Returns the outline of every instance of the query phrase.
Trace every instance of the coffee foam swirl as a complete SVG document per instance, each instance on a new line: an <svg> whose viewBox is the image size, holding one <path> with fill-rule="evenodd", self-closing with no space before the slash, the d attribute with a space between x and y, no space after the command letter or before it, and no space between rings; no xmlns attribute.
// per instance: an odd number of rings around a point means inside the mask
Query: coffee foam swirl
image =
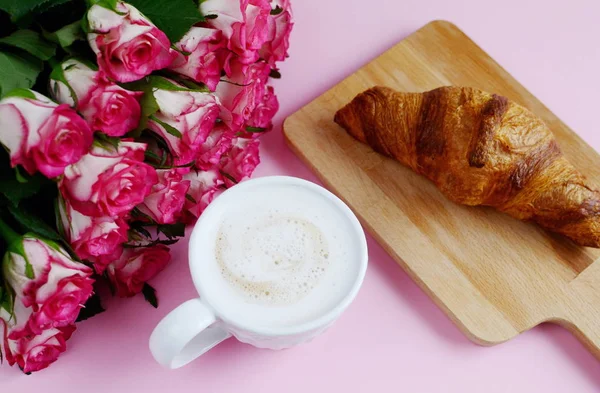
<svg viewBox="0 0 600 393"><path fill-rule="evenodd" d="M233 223L223 222L217 236L215 256L223 278L239 291L249 302L267 305L282 305L296 303L307 295L319 282L331 264L329 246L326 238L321 230L313 223L305 219L275 212L273 214L258 216L242 229L236 228Z"/></svg>

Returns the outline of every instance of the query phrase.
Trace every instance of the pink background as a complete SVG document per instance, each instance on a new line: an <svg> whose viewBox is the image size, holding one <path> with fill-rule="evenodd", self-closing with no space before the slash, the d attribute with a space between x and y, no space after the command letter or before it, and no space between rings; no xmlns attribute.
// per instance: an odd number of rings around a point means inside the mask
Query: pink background
<svg viewBox="0 0 600 393"><path fill-rule="evenodd" d="M155 324L172 308L195 295L187 267L185 241L175 250L173 264L153 283L159 292L161 304L155 311L140 297L123 301L116 299L107 300L108 312L80 324L65 354L51 368L31 376L22 375L18 368L0 367L0 391L5 392L174 392L336 392L503 392L600 392L600 364L566 331L556 326L541 326L505 344L485 349L469 342L448 319L373 240L369 238L370 264L365 283L355 303L328 332L308 345L280 352L255 349L231 339L185 368L174 371L164 370L154 362L146 345ZM276 119L276 130L263 141L263 163L256 175L285 174L315 179L285 145L279 130L283 119L386 49L434 18L453 21L597 150L600 146L597 117L599 112L600 70L600 3L596 0L505 0L501 2L476 0L293 0L297 22L292 41L291 57L281 68L283 79L276 84L282 107Z"/></svg>

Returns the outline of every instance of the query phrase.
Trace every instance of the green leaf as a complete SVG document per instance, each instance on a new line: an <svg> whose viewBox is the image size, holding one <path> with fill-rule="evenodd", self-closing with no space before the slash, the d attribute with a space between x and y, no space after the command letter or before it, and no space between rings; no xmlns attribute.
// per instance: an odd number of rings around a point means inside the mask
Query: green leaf
<svg viewBox="0 0 600 393"><path fill-rule="evenodd" d="M281 78L281 74L278 70L274 69L273 68L270 72L269 76L274 79L279 79Z"/></svg>
<svg viewBox="0 0 600 393"><path fill-rule="evenodd" d="M18 166L17 165L14 169L15 171L15 177L18 182L22 184L24 184L28 182L29 181L27 175L23 173L20 167Z"/></svg>
<svg viewBox="0 0 600 393"><path fill-rule="evenodd" d="M21 49L27 52L41 60L47 61L48 60L55 55L56 49L54 44L43 39L38 33L31 30L18 30L9 36L0 38L0 44L3 44Z"/></svg>
<svg viewBox="0 0 600 393"><path fill-rule="evenodd" d="M138 209L138 208L134 208L131 212L132 217L135 218L141 219L150 223L154 223L154 220L149 216Z"/></svg>
<svg viewBox="0 0 600 393"><path fill-rule="evenodd" d="M26 277L30 279L34 279L35 277L35 275L31 264L26 258L25 273Z"/></svg>
<svg viewBox="0 0 600 393"><path fill-rule="evenodd" d="M7 311L12 317L14 309L14 292L10 286L4 287L4 288L0 286L0 307ZM0 260L0 265L2 264Z"/></svg>
<svg viewBox="0 0 600 393"><path fill-rule="evenodd" d="M133 133L132 137L139 137L142 131L146 129L149 117L153 116L160 109L155 97L151 91L148 91L143 94L140 100L141 113L140 122L137 129Z"/></svg>
<svg viewBox="0 0 600 393"><path fill-rule="evenodd" d="M192 195L186 193L186 196L185 196L187 200L195 204L197 204L197 202L195 198L194 199Z"/></svg>
<svg viewBox="0 0 600 393"><path fill-rule="evenodd" d="M245 130L251 133L262 133L266 131L268 129L260 127L246 126Z"/></svg>
<svg viewBox="0 0 600 393"><path fill-rule="evenodd" d="M65 2L69 0L0 0L0 8L10 14L13 21L18 20L34 11L37 8L43 6L47 7Z"/></svg>
<svg viewBox="0 0 600 393"><path fill-rule="evenodd" d="M43 65L41 61L24 53L20 54L3 52L0 52L0 97L5 94L16 88L22 88L29 89L34 85L39 73L43 70Z"/></svg>
<svg viewBox="0 0 600 393"><path fill-rule="evenodd" d="M68 82L64 73L65 71L62 66L62 64L55 64L50 74L49 78L55 81L60 82L65 85L68 89L71 97L76 107L78 103L78 98L76 93L69 82ZM54 90L50 92L53 96L58 96L59 83L54 83Z"/></svg>
<svg viewBox="0 0 600 393"><path fill-rule="evenodd" d="M90 5L98 5L105 8L112 10L116 12L117 8L117 5L118 1L116 0L89 0Z"/></svg>
<svg viewBox="0 0 600 393"><path fill-rule="evenodd" d="M37 99L34 93L29 89L18 88L12 90L6 94L5 93L4 98L13 97L17 97L31 99L35 100Z"/></svg>
<svg viewBox="0 0 600 393"><path fill-rule="evenodd" d="M220 171L221 175L225 177L231 181L235 184L239 183L234 177L227 173L223 171Z"/></svg>
<svg viewBox="0 0 600 393"><path fill-rule="evenodd" d="M163 234L170 239L177 237L181 237L185 236L185 223L176 223L174 224L166 224L157 226L157 231Z"/></svg>
<svg viewBox="0 0 600 393"><path fill-rule="evenodd" d="M218 15L214 14L207 14L209 15L204 15L205 19L209 20L213 20L218 18Z"/></svg>
<svg viewBox="0 0 600 393"><path fill-rule="evenodd" d="M153 287L146 283L145 283L142 290L143 295L146 301L151 304L154 308L158 308L158 300L156 295L156 291Z"/></svg>
<svg viewBox="0 0 600 393"><path fill-rule="evenodd" d="M160 162L161 161L161 157L160 157L155 153L153 151L147 150L145 152L145 157L155 161Z"/></svg>
<svg viewBox="0 0 600 393"><path fill-rule="evenodd" d="M163 127L167 133L174 136L178 138L182 138L182 133L174 127L162 121L155 116L153 115L149 117L149 119L157 123Z"/></svg>
<svg viewBox="0 0 600 393"><path fill-rule="evenodd" d="M62 239L55 229L48 225L41 219L30 213L28 209L13 205L9 205L8 210L16 221L24 228L28 231L30 231L48 240L61 241Z"/></svg>
<svg viewBox="0 0 600 393"><path fill-rule="evenodd" d="M88 319L105 311L105 310L101 303L101 299L97 292L88 298L83 308L81 308L78 316L76 322L80 322Z"/></svg>
<svg viewBox="0 0 600 393"><path fill-rule="evenodd" d="M49 184L47 183L52 182L40 174L38 174L26 178L27 182L22 183L13 177L4 177L0 178L0 191L14 206L18 205L21 200L32 196L38 193L44 185Z"/></svg>
<svg viewBox="0 0 600 393"><path fill-rule="evenodd" d="M61 210L66 212L66 204L63 198L59 196L55 200L54 207L56 224L57 230L59 234L62 238L66 238L66 231L64 226L63 221L61 218Z"/></svg>
<svg viewBox="0 0 600 393"><path fill-rule="evenodd" d="M178 42L193 25L204 20L199 8L195 5L193 0L132 0L127 1L134 6L154 23L158 28L164 32L172 43Z"/></svg>
<svg viewBox="0 0 600 393"><path fill-rule="evenodd" d="M77 21L65 26L58 30L54 32L49 32L43 31L43 36L48 40L58 44L63 48L66 48L70 46L76 41L81 40L85 40L85 36L82 27L82 21Z"/></svg>
<svg viewBox="0 0 600 393"><path fill-rule="evenodd" d="M177 81L186 86L189 90L193 91L202 92L210 92L210 91L206 85L197 83L197 82L188 79L182 78L181 78Z"/></svg>
<svg viewBox="0 0 600 393"><path fill-rule="evenodd" d="M153 91L156 89L171 91L193 91L207 93L211 92L203 85L189 83L191 87L177 85L170 80L164 77L155 75L151 75L134 82L120 84L122 87L128 90L148 92L146 91Z"/></svg>
<svg viewBox="0 0 600 393"><path fill-rule="evenodd" d="M129 231L130 237L134 237L138 234L139 234L147 238L151 239L152 237L151 233L145 228L144 227L142 223L131 223L131 230Z"/></svg>
<svg viewBox="0 0 600 393"><path fill-rule="evenodd" d="M270 14L275 16L281 14L283 12L283 8L278 5L277 4L276 8L271 10Z"/></svg>
<svg viewBox="0 0 600 393"><path fill-rule="evenodd" d="M120 138L116 137L112 137L105 134L101 132L96 132L94 135L94 142L99 142L103 147L107 147L109 146L116 150L118 149L120 142Z"/></svg>

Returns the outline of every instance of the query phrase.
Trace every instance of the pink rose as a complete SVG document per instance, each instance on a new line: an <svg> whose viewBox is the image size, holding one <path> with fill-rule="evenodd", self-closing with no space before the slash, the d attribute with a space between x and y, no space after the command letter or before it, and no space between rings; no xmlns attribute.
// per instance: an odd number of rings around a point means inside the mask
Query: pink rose
<svg viewBox="0 0 600 393"><path fill-rule="evenodd" d="M73 208L69 201L59 198L59 213L66 239L71 245L76 254L82 259L89 260L103 256L109 256L114 254L123 243L127 242L128 238L128 224L121 218L114 218L106 216L102 217L92 217L84 215Z"/></svg>
<svg viewBox="0 0 600 393"><path fill-rule="evenodd" d="M192 27L190 31L174 46L181 51L189 54L178 53L177 57L169 68L178 73L193 79L198 82L203 83L213 92L221 77L222 62L220 60L219 49L224 48L226 43L220 30L198 27Z"/></svg>
<svg viewBox="0 0 600 393"><path fill-rule="evenodd" d="M62 327L46 329L38 335L30 337L23 337L16 339L10 339L6 332L8 328L4 327L5 333L3 339L3 346L6 360L10 366L17 364L23 372L28 374L34 372L44 369L57 360L61 353L66 350L66 342L75 330L75 325L70 325ZM0 325L4 324L0 318Z"/></svg>
<svg viewBox="0 0 600 393"><path fill-rule="evenodd" d="M58 105L42 95L31 90L18 91L19 96L10 96L0 101L0 142L9 150L11 159L11 166L22 165L27 172L32 174L38 171L50 178L62 175L66 166L78 161L91 145L93 140L92 132L83 119L67 105Z"/></svg>
<svg viewBox="0 0 600 393"><path fill-rule="evenodd" d="M221 166L221 171L225 179L225 184L229 187L239 182L248 177L250 177L256 167L260 163L259 148L259 140L253 139L238 138L234 141L232 150L222 159Z"/></svg>
<svg viewBox="0 0 600 393"><path fill-rule="evenodd" d="M189 168L174 168L167 170L157 170L158 177L159 181L153 188L142 204L137 206L139 210L150 217L156 222L160 224L172 224L176 222L179 217L186 199L186 194L190 186L190 180L183 180L183 175L187 174L190 170Z"/></svg>
<svg viewBox="0 0 600 393"><path fill-rule="evenodd" d="M289 37L293 26L291 5L289 0L271 0L271 6L280 13L271 16L272 21L269 25L268 37L267 40L260 50L260 57L266 60L270 65L274 67L276 62L282 61L288 56L289 42Z"/></svg>
<svg viewBox="0 0 600 393"><path fill-rule="evenodd" d="M184 208L185 216L185 222L190 223L194 222L201 214L222 188L224 182L222 177L217 168L205 171L197 171L193 170L183 177L191 182L190 188L188 193L192 198L186 199Z"/></svg>
<svg viewBox="0 0 600 393"><path fill-rule="evenodd" d="M76 210L85 215L93 217L120 217L129 212L149 194L152 186L158 182L157 174L154 168L143 162L146 145L125 140L121 140L118 147L109 146L93 146L89 153L82 157L80 161L68 167L59 185L62 195Z"/></svg>
<svg viewBox="0 0 600 393"><path fill-rule="evenodd" d="M271 129L273 125L272 120L279 108L279 103L275 94L273 87L267 86L262 100L258 102L246 124L252 127L262 128L266 131ZM261 135L256 133L253 135Z"/></svg>
<svg viewBox="0 0 600 393"><path fill-rule="evenodd" d="M249 66L245 74L241 69L237 69L228 80L231 83L223 82L218 85L215 94L220 100L223 106L231 112L233 117L232 129L237 129L245 124L252 116L255 110L264 100L266 93L266 83L270 72L270 68L268 64L264 62L259 62Z"/></svg>
<svg viewBox="0 0 600 393"><path fill-rule="evenodd" d="M200 147L205 141L208 135L213 128L221 110L218 101L214 95L206 93L190 91L174 91L157 89L154 94L160 109L148 122L148 128L163 138L166 142L175 158L174 165L185 165L195 160ZM172 129L175 129L178 135L173 135Z"/></svg>
<svg viewBox="0 0 600 393"><path fill-rule="evenodd" d="M75 59L69 59L62 63L59 70L55 70L51 76L50 89L54 97L58 102L70 105L78 110L94 131L100 131L110 136L123 136L128 132L137 128L140 120L141 110L138 100L143 93L128 91L111 82L101 73L92 69L85 64Z"/></svg>
<svg viewBox="0 0 600 393"><path fill-rule="evenodd" d="M154 25L134 7L124 2L117 2L117 13L99 5L93 5L89 10L87 15L91 33L88 34L88 41L97 58L100 69L106 73L109 77L120 82L128 82L138 80L148 75L153 71L168 67L176 56L176 52L170 48L170 43L166 35Z"/></svg>
<svg viewBox="0 0 600 393"><path fill-rule="evenodd" d="M208 136L205 142L201 146L198 153L196 161L196 167L203 170L208 170L219 164L222 155L230 149L232 145L232 141L234 137L234 133L224 124L220 124L214 128Z"/></svg>
<svg viewBox="0 0 600 393"><path fill-rule="evenodd" d="M130 297L142 291L144 283L153 278L164 269L170 260L169 248L163 245L158 245L148 248L129 248L125 249L120 259L110 264L107 269L108 277L116 289L118 297Z"/></svg>
<svg viewBox="0 0 600 393"><path fill-rule="evenodd" d="M98 274L102 274L106 269L108 265L118 260L121 256L124 251L123 244L119 244L110 254L104 254L96 256L91 256L87 259L93 264L94 269Z"/></svg>
<svg viewBox="0 0 600 393"><path fill-rule="evenodd" d="M47 329L64 327L74 323L81 308L93 291L92 270L84 264L73 261L65 250L55 243L37 238L31 235L24 235L18 244L12 244L10 250L5 257L3 265L5 282L15 293L15 309L17 325L13 327L10 338L14 339L33 334L39 335Z"/></svg>
<svg viewBox="0 0 600 393"><path fill-rule="evenodd" d="M138 92L130 92L114 84L110 83L101 85L94 89L88 100L82 100L78 108L83 117L88 120L92 129L101 131L110 136L123 136L128 132L137 128L140 120L141 110L137 97L141 96L144 93Z"/></svg>
<svg viewBox="0 0 600 393"><path fill-rule="evenodd" d="M204 15L216 15L216 18L208 20L208 23L216 29L223 31L224 36L228 39L227 48L232 51L236 55L235 59L241 64L246 66L257 61L259 57L258 51L268 39L269 33L269 23L273 22L270 18L271 7L268 0L243 0L239 1L221 0L208 0L202 2L200 6L201 10ZM226 71L230 68L226 66Z"/></svg>

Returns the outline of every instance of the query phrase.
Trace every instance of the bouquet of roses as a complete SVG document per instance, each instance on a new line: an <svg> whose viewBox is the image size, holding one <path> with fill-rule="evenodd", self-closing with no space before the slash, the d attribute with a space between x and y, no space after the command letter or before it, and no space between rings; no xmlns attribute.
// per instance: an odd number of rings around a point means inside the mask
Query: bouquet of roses
<svg viewBox="0 0 600 393"><path fill-rule="evenodd" d="M142 294L156 307L155 291L147 283L170 262L169 246L184 234L185 224L194 222L218 193L251 175L259 160L259 136L270 130L279 104L268 79L280 77L276 64L286 58L292 21L289 0L132 0L128 3L114 0L0 0L0 145L0 267L0 357L28 373L48 367L66 348L66 342L75 330L75 322L87 318L102 310L95 287L103 281L120 298Z"/></svg>

